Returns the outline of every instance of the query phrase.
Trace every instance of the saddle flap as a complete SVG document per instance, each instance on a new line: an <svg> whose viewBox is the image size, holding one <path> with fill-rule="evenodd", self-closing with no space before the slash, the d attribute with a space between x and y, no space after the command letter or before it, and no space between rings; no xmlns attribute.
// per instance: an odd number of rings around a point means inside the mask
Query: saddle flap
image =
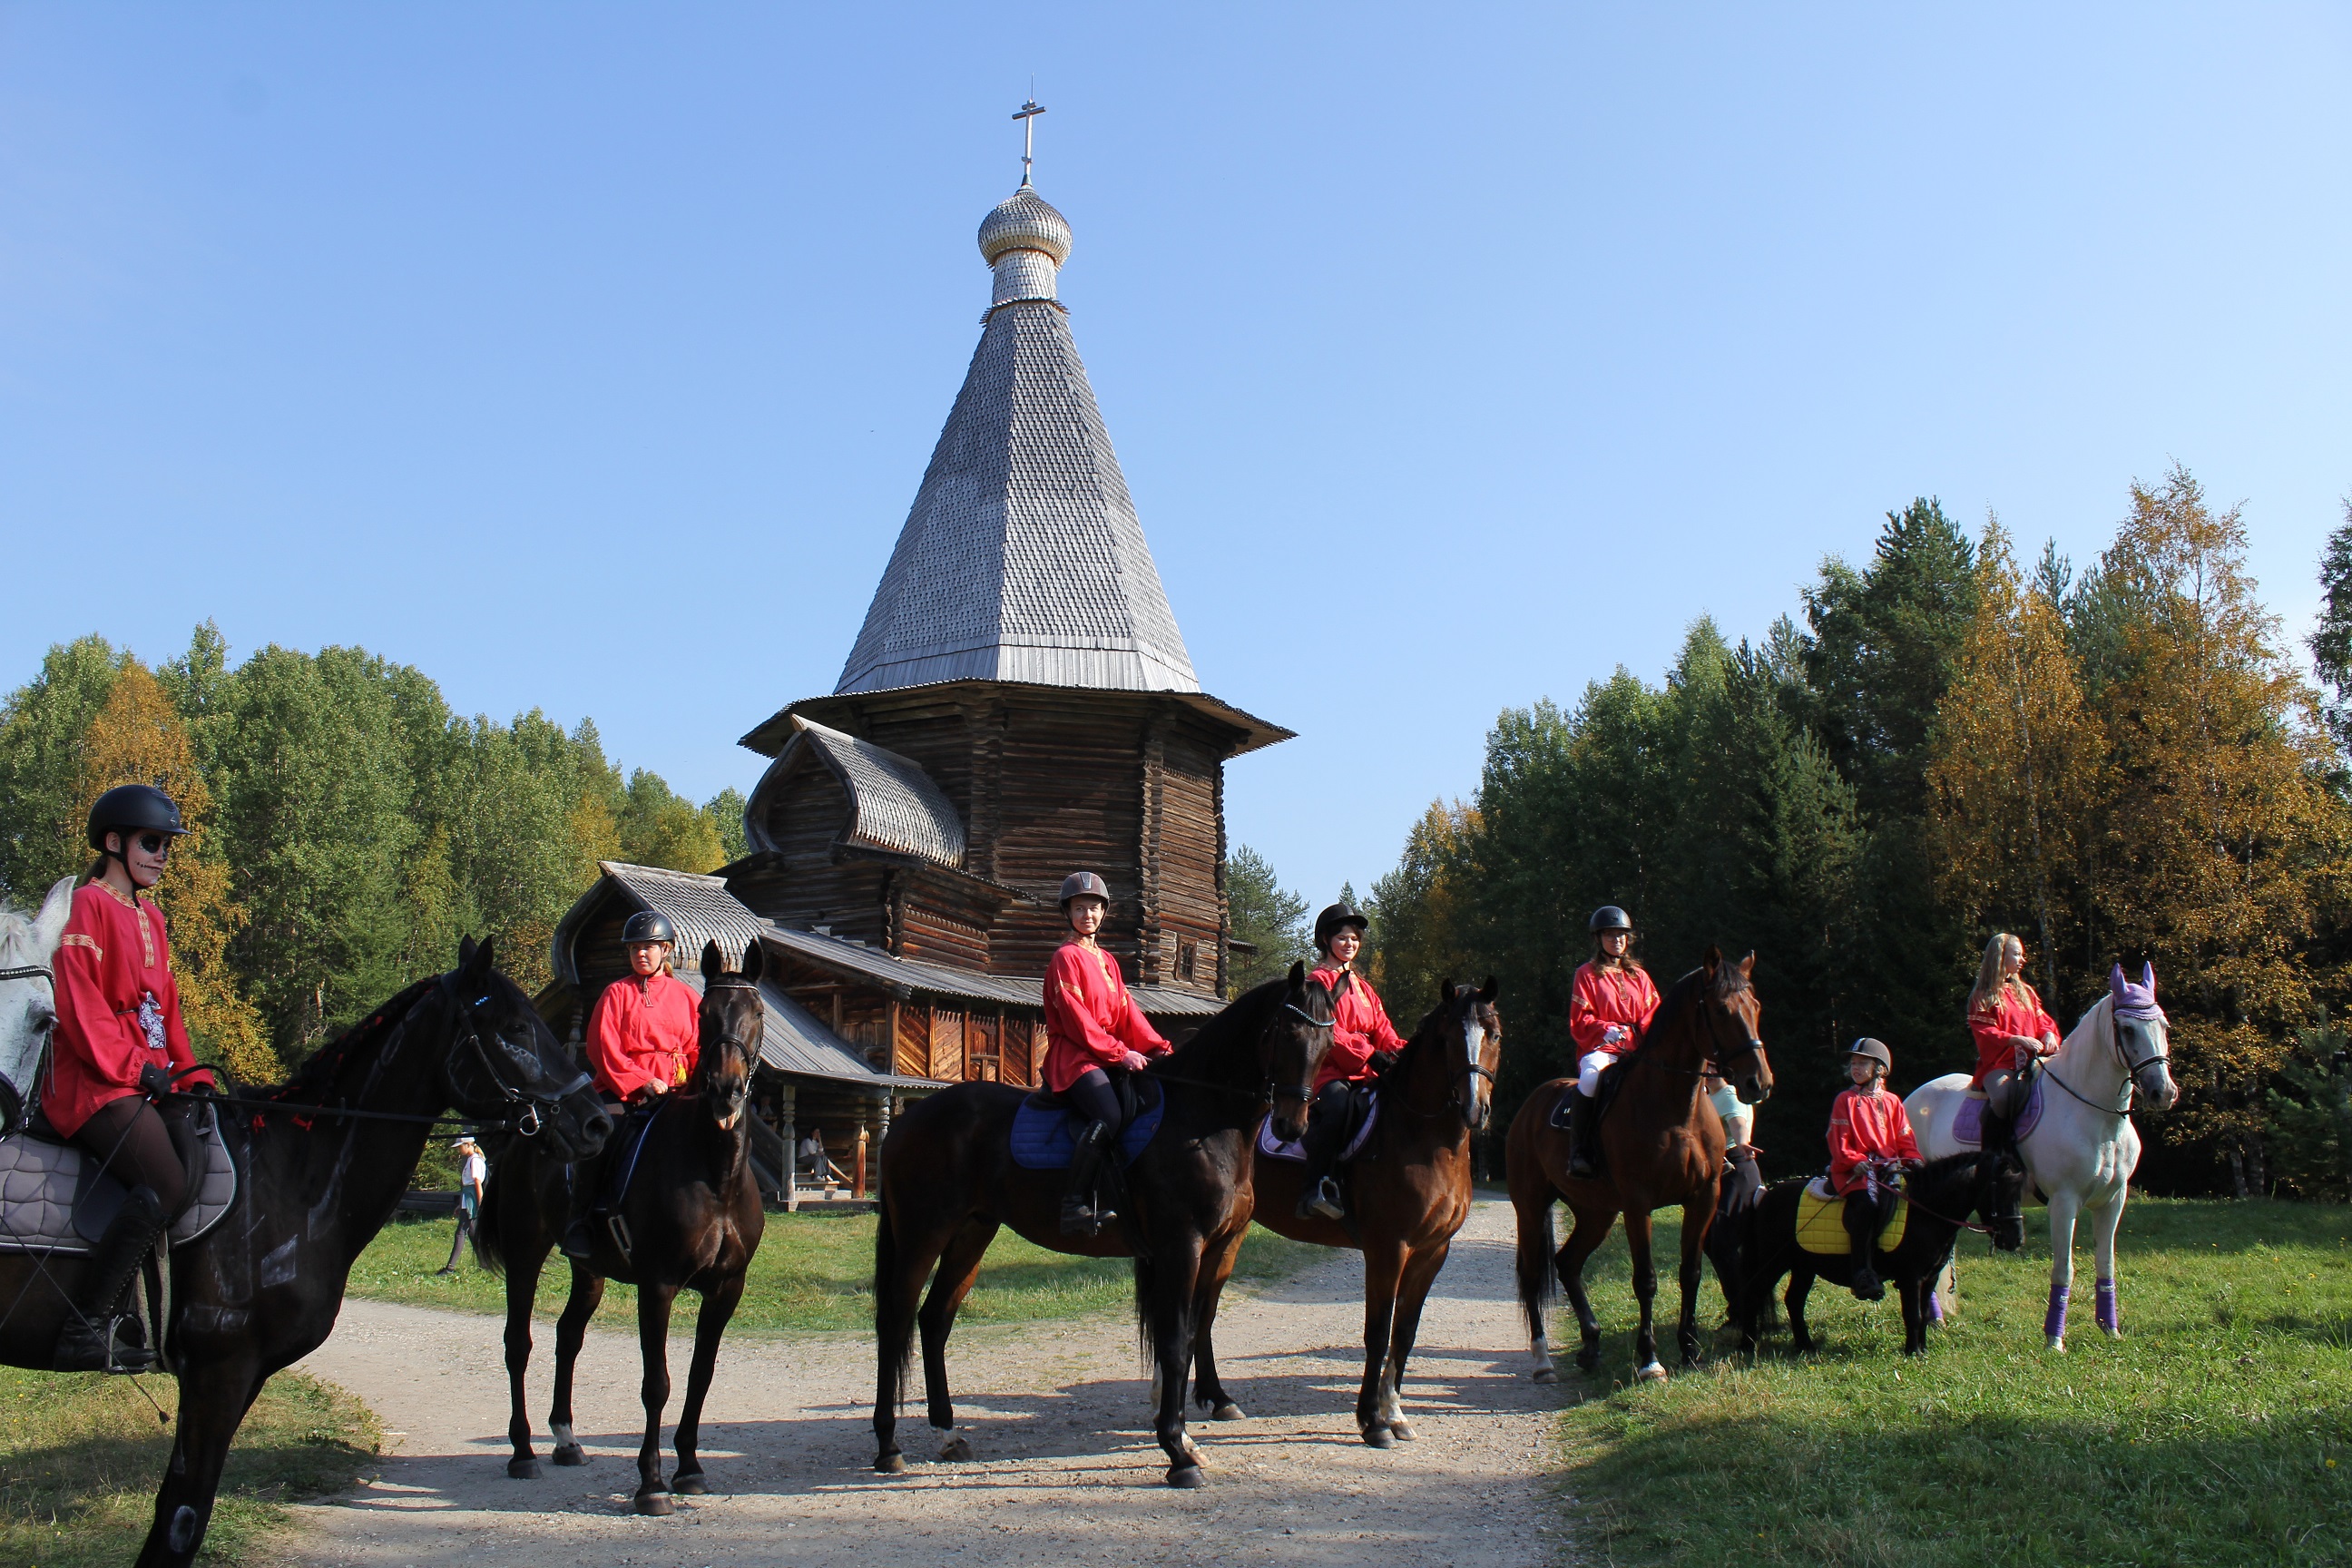
<svg viewBox="0 0 2352 1568"><path fill-rule="evenodd" d="M129 1197L128 1190L121 1182L101 1170L95 1162L83 1157L77 1173L72 1199L72 1228L82 1240L94 1245L101 1239Z"/></svg>
<svg viewBox="0 0 2352 1568"><path fill-rule="evenodd" d="M1380 1100L1378 1089L1369 1089L1353 1098L1359 1113L1352 1117L1353 1130L1334 1163L1343 1165L1354 1159L1370 1141L1379 1115ZM1293 1163L1304 1163L1307 1156L1302 1141L1281 1142L1276 1135L1270 1113L1259 1122L1256 1142L1257 1152L1267 1157Z"/></svg>

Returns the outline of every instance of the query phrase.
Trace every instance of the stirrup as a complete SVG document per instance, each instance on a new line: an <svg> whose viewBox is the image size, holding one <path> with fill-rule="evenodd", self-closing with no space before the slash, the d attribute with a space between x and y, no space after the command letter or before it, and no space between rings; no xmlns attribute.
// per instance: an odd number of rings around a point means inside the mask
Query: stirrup
<svg viewBox="0 0 2352 1568"><path fill-rule="evenodd" d="M1326 1174L1318 1184L1302 1196L1300 1211L1301 1217L1317 1216L1335 1221L1344 1220L1346 1214L1344 1197L1334 1176Z"/></svg>
<svg viewBox="0 0 2352 1568"><path fill-rule="evenodd" d="M124 1322L137 1320L122 1313L96 1321L79 1319L61 1331L52 1358L52 1370L61 1372L101 1372L111 1374L135 1374L151 1370L157 1359L155 1352L142 1343L127 1342L120 1332Z"/></svg>
<svg viewBox="0 0 2352 1568"><path fill-rule="evenodd" d="M1089 1205L1084 1198L1073 1195L1064 1197L1060 1217L1060 1228L1063 1233L1090 1237L1098 1235L1103 1226L1118 1219L1116 1213L1107 1208L1098 1211Z"/></svg>

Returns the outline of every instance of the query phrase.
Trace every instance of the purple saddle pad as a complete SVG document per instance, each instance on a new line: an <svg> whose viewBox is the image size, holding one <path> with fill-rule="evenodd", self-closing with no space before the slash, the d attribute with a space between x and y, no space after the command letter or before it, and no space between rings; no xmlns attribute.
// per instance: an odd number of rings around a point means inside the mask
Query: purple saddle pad
<svg viewBox="0 0 2352 1568"><path fill-rule="evenodd" d="M1261 1121L1257 1141L1257 1151L1265 1157L1298 1163L1305 1162L1306 1153L1302 1142L1279 1142L1274 1134L1270 1114ZM1380 1108L1379 1095L1375 1092L1360 1126L1341 1152L1339 1159L1342 1163L1353 1158L1366 1143L1377 1121Z"/></svg>
<svg viewBox="0 0 2352 1568"><path fill-rule="evenodd" d="M1987 1103L1984 1099L1971 1096L1964 1098L1953 1121L1952 1131L1955 1141L1963 1145L1981 1147L1982 1127ZM2043 1107L2043 1081L2038 1074L2032 1081L2025 1108L2017 1120L2013 1137L2021 1141L2032 1132L2037 1124Z"/></svg>

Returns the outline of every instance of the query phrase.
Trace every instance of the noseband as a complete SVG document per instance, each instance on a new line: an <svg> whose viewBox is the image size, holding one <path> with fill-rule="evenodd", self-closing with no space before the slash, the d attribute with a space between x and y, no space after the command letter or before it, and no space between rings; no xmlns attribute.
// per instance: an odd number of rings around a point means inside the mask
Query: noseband
<svg viewBox="0 0 2352 1568"><path fill-rule="evenodd" d="M516 1089L506 1080L483 1038L474 1011L458 997L453 973L444 973L438 986L457 1017L463 1034L454 1041L443 1065L444 1079L453 1102L463 1106L468 1098L457 1082L457 1064L468 1046L472 1058L505 1105L520 1108L507 1124L521 1137L534 1137L546 1124L542 1107L549 1108L591 1085L591 1076L583 1070L553 1092L541 1095Z"/></svg>
<svg viewBox="0 0 2352 1568"><path fill-rule="evenodd" d="M1268 1102L1287 1099L1304 1103L1313 1098L1312 1083L1294 1088L1275 1085L1269 1073L1262 1085L1261 1099ZM1330 1030L1337 1019L1318 1019L1295 1003L1285 1001L1284 1010L1312 1028Z"/></svg>
<svg viewBox="0 0 2352 1568"><path fill-rule="evenodd" d="M54 982L54 974L49 967L42 965L31 965L4 968L0 968L0 981L39 979Z"/></svg>

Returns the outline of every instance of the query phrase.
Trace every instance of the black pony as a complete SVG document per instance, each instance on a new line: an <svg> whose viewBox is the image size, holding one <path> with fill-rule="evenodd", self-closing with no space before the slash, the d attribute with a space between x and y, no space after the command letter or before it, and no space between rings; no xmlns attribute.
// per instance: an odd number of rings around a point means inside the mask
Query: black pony
<svg viewBox="0 0 2352 1568"><path fill-rule="evenodd" d="M876 1247L877 1388L874 1412L877 1470L895 1474L906 1467L896 1436L897 1413L919 1320L929 1423L940 1430L953 1427L944 1352L956 1313L998 1228L1008 1224L1032 1243L1070 1254L1135 1257L1137 1304L1146 1353L1159 1373L1155 1433L1170 1462L1169 1485L1202 1486L1200 1452L1186 1432L1184 1401L1196 1328L1203 1331L1250 1221L1254 1199L1249 1141L1270 1100L1303 1117L1312 1066L1328 1044L1331 997L1296 963L1287 976L1246 992L1150 1069L1167 1101L1161 1126L1125 1173L1119 1223L1090 1237L1060 1230L1064 1171L1021 1169L1011 1161L1010 1130L1025 1091L994 1083L963 1083L922 1100L897 1120L880 1149L881 1204ZM1229 1405L1222 1389L1203 1389L1203 1400ZM917 1301L936 1261L937 1274L917 1316Z"/></svg>
<svg viewBox="0 0 2352 1568"><path fill-rule="evenodd" d="M1971 1213L1981 1215L1996 1248L2016 1251L2024 1239L2021 1203L2027 1173L2021 1164L2007 1155L1966 1152L1928 1163L1905 1180L1909 1213L1902 1240L1894 1250L1875 1253L1875 1271L1896 1286L1906 1329L1906 1354L1922 1354L1926 1346L1928 1296ZM1794 1350L1807 1353L1817 1346L1803 1320L1804 1303L1816 1277L1841 1287L1849 1285L1857 1265L1853 1255L1820 1255L1801 1249L1795 1238L1800 1200L1808 1178L1774 1184L1744 1219L1739 1247L1741 1278L1731 1302L1745 1352L1758 1347L1759 1318L1780 1277L1790 1276L1786 1300Z"/></svg>
<svg viewBox="0 0 2352 1568"><path fill-rule="evenodd" d="M764 1215L747 1153L749 1087L760 1053L765 1011L758 987L763 952L756 941L747 949L740 973L727 972L716 942L707 944L700 963L706 988L699 1006L699 1053L693 1082L661 1104L636 1155L634 1178L613 1224L593 1227L590 1258L572 1263L572 1292L558 1323L556 1373L550 1418L558 1466L586 1463L572 1430L572 1395L577 1357L608 1278L636 1285L646 1418L635 1507L639 1513L667 1516L675 1510L669 1494L699 1495L708 1490L698 1456L698 1424L721 1339L742 1294L746 1271L763 1234ZM485 1266L507 1273L506 1355L510 1384L510 1477L535 1479L540 1474L524 1400L533 1302L542 1268L569 1216L571 1190L559 1152L514 1156L497 1166L485 1194L476 1251ZM660 1422L670 1391L667 1337L675 1297L687 1287L702 1295L687 1396L675 1436L678 1463L672 1486L663 1484L659 1448ZM579 1180L602 1181L598 1165L583 1165ZM607 1159L627 1158L628 1149L616 1145Z"/></svg>
<svg viewBox="0 0 2352 1568"><path fill-rule="evenodd" d="M205 1534L224 1460L236 1428L267 1379L321 1344L334 1326L351 1266L396 1208L436 1119L448 1108L581 1155L594 1152L609 1131L609 1118L568 1055L518 988L494 969L490 942L462 941L457 970L414 984L307 1061L285 1087L218 1100L220 1123L241 1175L233 1209L207 1234L170 1252L174 1304L163 1348L181 1389L177 1432L140 1565L189 1564ZM81 1287L82 1259L0 1255L0 1362L46 1369L59 1329Z"/></svg>

